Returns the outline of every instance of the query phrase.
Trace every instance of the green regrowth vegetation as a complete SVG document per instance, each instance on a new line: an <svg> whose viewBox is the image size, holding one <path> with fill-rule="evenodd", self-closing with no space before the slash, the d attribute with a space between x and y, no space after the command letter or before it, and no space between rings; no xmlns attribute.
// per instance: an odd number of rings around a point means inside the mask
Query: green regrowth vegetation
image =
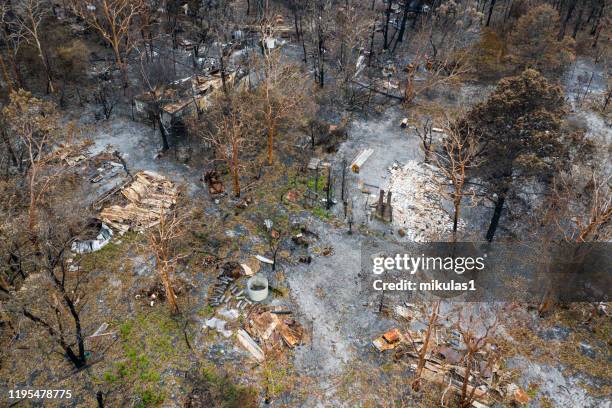
<svg viewBox="0 0 612 408"><path fill-rule="evenodd" d="M166 393L164 389L162 377L165 370L172 368L180 362L186 360L188 351L187 347L182 336L182 327L180 322L171 318L163 307L147 313L138 313L135 318L119 324L118 329L120 348L120 354L115 361L102 375L98 382L111 387L125 387L126 396L132 394L138 407L146 407L157 406L164 402Z"/></svg>

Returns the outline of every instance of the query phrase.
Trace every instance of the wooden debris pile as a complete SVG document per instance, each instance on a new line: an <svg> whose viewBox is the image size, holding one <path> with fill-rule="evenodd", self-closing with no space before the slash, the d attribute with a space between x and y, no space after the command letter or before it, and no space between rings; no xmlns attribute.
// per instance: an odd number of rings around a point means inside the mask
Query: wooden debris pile
<svg viewBox="0 0 612 408"><path fill-rule="evenodd" d="M487 407L499 399L506 399L524 404L528 402L529 396L515 384L510 382L510 373L502 371L499 362L493 355L493 351L490 349L477 352L473 357L467 385L467 393L473 395L472 406L479 408ZM465 366L466 351L448 344L434 345L430 343L426 354L424 367L421 375L423 379L445 386L447 390L460 395L467 370ZM399 360L407 358L413 361L410 365L412 369L416 370L421 351L425 343L425 336L424 332L410 331L403 332L395 327L374 339L372 343L379 352L394 350L395 358Z"/></svg>
<svg viewBox="0 0 612 408"><path fill-rule="evenodd" d="M252 338L257 340L264 351L281 350L285 346L289 348L293 348L301 342L303 335L303 328L295 319L286 316L289 312L276 310L272 310L262 307L258 307L251 310L247 317L244 329Z"/></svg>
<svg viewBox="0 0 612 408"><path fill-rule="evenodd" d="M363 150L357 155L353 161L350 166L352 171L355 173L359 173L361 169L370 156L373 154L374 150L369 148L364 150Z"/></svg>
<svg viewBox="0 0 612 408"><path fill-rule="evenodd" d="M170 210L176 202L178 192L173 183L163 176L151 171L143 171L136 174L132 182L122 189L122 194L128 201L127 205L113 205L105 208L100 212L100 217L104 222L122 233L132 230L141 232L159 223L161 215Z"/></svg>
<svg viewBox="0 0 612 408"><path fill-rule="evenodd" d="M213 195L220 194L224 192L224 186L217 172L213 170L206 172L205 177L204 175L204 180L208 187L209 194Z"/></svg>

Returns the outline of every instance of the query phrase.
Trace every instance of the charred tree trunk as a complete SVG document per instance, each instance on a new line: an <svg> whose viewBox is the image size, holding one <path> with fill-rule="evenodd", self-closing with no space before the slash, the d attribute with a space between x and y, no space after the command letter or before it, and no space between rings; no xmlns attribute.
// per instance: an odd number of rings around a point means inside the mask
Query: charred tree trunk
<svg viewBox="0 0 612 408"><path fill-rule="evenodd" d="M576 19L576 20L572 34L572 38L576 38L578 31L579 31L582 24L582 18L584 11L585 6L581 6L580 10Z"/></svg>
<svg viewBox="0 0 612 408"><path fill-rule="evenodd" d="M410 1L405 1L402 18L399 33L393 48L393 53L397 47L398 43L403 42L403 39L407 22L408 12Z"/></svg>
<svg viewBox="0 0 612 408"><path fill-rule="evenodd" d="M390 19L391 12L392 0L388 0L388 5L385 12L385 25L383 31L383 50L386 50L388 47L388 34Z"/></svg>
<svg viewBox="0 0 612 408"><path fill-rule="evenodd" d="M453 227L452 231L453 237L453 242L456 242L457 236L458 225L458 221L460 213L460 202L458 203L456 199L454 205L453 223Z"/></svg>
<svg viewBox="0 0 612 408"><path fill-rule="evenodd" d="M1 134L12 162L14 166L18 166L18 160L14 150L11 144L10 140L4 131L0 131Z"/></svg>
<svg viewBox="0 0 612 408"><path fill-rule="evenodd" d="M75 368L79 369L83 368L86 364L86 360L84 354L78 355L73 351L72 347L68 344L64 338L63 333L59 333L50 325L46 322L40 318L34 315L25 309L23 309L23 315L29 319L36 324L45 327L51 338L55 339L55 340L64 352L68 360L73 364Z"/></svg>
<svg viewBox="0 0 612 408"><path fill-rule="evenodd" d="M558 36L558 41L562 40L565 35L566 28L568 23L570 20L575 9L576 4L576 0L574 0L569 3L567 12L565 17L563 20Z"/></svg>
<svg viewBox="0 0 612 408"><path fill-rule="evenodd" d="M493 216L490 223L488 230L486 234L486 239L488 242L492 242L499 224L499 222L503 209L505 202L507 191L505 188L498 196L494 209Z"/></svg>
<svg viewBox="0 0 612 408"><path fill-rule="evenodd" d="M165 151L169 150L168 136L164 125L162 121L162 116L161 109L157 114L156 116L159 127L162 140L162 150Z"/></svg>
<svg viewBox="0 0 612 408"><path fill-rule="evenodd" d="M225 69L224 53L223 49L221 49L220 56L220 72L222 81L222 85L224 93L227 95L228 93L227 81Z"/></svg>
<svg viewBox="0 0 612 408"><path fill-rule="evenodd" d="M303 52L303 60L305 65L307 65L308 61L307 60L307 53L303 31L301 19L300 17L300 30L301 34L300 36Z"/></svg>
<svg viewBox="0 0 612 408"><path fill-rule="evenodd" d="M489 27L491 19L494 9L496 2L496 0L491 0L490 6L489 8L488 15L487 19L486 26Z"/></svg>
<svg viewBox="0 0 612 408"><path fill-rule="evenodd" d="M600 24L601 18L603 14L605 6L605 2L602 2L602 3L601 7L600 7L590 33L592 36L596 34L598 30Z"/></svg>
<svg viewBox="0 0 612 408"><path fill-rule="evenodd" d="M376 22L372 25L372 29L370 41L370 48L368 58L368 65L370 68L371 64L374 51L373 45L374 47L374 41L376 29Z"/></svg>

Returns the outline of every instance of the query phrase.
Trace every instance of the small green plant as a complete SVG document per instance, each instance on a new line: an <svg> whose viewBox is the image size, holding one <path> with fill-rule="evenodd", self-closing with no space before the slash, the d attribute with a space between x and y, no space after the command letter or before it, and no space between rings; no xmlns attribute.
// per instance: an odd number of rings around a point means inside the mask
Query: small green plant
<svg viewBox="0 0 612 408"><path fill-rule="evenodd" d="M165 395L161 392L157 392L148 388L141 391L139 396L141 400L138 406L143 408L155 406L160 404L165 400Z"/></svg>
<svg viewBox="0 0 612 408"><path fill-rule="evenodd" d="M122 324L121 324L119 328L120 337L125 340L126 339L127 339L131 332L133 327L133 323L131 322L126 322Z"/></svg>
<svg viewBox="0 0 612 408"><path fill-rule="evenodd" d="M312 210L313 215L314 215L319 218L325 220L330 220L332 217L331 213L330 213L322 208L320 207L314 207Z"/></svg>
<svg viewBox="0 0 612 408"><path fill-rule="evenodd" d="M320 176L318 180L316 185L317 187L316 191L324 191L326 187L327 182L325 178ZM307 180L307 187L312 190L315 190L315 178L311 178Z"/></svg>

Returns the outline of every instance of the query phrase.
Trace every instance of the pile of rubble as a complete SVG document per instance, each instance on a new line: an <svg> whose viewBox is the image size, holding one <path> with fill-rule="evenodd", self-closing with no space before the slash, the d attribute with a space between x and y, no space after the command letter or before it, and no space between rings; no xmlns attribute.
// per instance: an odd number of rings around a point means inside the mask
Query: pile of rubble
<svg viewBox="0 0 612 408"><path fill-rule="evenodd" d="M529 401L528 395L515 384L510 381L511 373L504 371L494 352L494 345L479 351L474 354L467 384L467 394L473 396L472 406L478 408L484 408L501 398L524 404ZM446 392L450 391L456 394L461 394L463 384L467 371L465 366L466 350L460 346L460 333L452 332L447 341L440 341L431 338L426 352L423 370L421 376L424 380L445 386ZM422 349L425 345L427 335L422 331L403 331L395 328L386 332L372 341L373 346L380 352L394 350L396 359L409 359L412 370L416 370Z"/></svg>
<svg viewBox="0 0 612 408"><path fill-rule="evenodd" d="M295 319L284 317L292 312L260 306L252 309L247 316L245 325L243 329L238 330L237 335L237 339L242 346L247 350L256 361L261 362L265 360L267 353L280 352L284 347L292 348L299 344L302 340L303 334L303 328Z"/></svg>
<svg viewBox="0 0 612 408"><path fill-rule="evenodd" d="M240 286L237 281L242 275L249 276L253 273L246 264L241 264L230 261L221 266L221 272L217 277L217 281L212 286L212 293L209 299L209 306L213 307L217 307L223 304L229 306L234 306L239 310L243 310L254 303L246 297L245 289Z"/></svg>
<svg viewBox="0 0 612 408"><path fill-rule="evenodd" d="M259 303L260 299L253 296L254 287L249 285L253 279L258 277L247 264L229 261L219 267L220 271L216 281L211 286L208 302L210 307L219 309L215 311L215 315L204 321L204 329L213 330L227 338L231 337L235 332L238 343L249 352L252 358L259 362L264 361L267 353L277 352L285 348L293 348L301 342L303 335L303 330L300 324L289 316L292 312L281 307L265 306ZM240 281L244 277L250 278L246 283ZM255 258L267 260L267 258L258 256Z"/></svg>
<svg viewBox="0 0 612 408"><path fill-rule="evenodd" d="M438 240L452 232L452 219L448 212L444 210L438 185L434 183L433 168L429 165L410 160L403 166L395 165L390 169L391 175L389 179L387 189L392 193L393 223L402 229L408 240L419 242L429 242ZM462 229L463 224L460 220L458 229Z"/></svg>
<svg viewBox="0 0 612 408"><path fill-rule="evenodd" d="M116 229L122 234L130 230L141 232L159 223L161 215L168 211L176 202L178 192L173 183L163 176L151 171L143 171L136 174L132 182L122 189L122 194L129 201L125 206L115 205L104 208L100 214L100 218L108 225Z"/></svg>
<svg viewBox="0 0 612 408"><path fill-rule="evenodd" d="M98 220L91 220L88 224L86 231L85 231L73 240L71 247L72 252L80 254L94 252L99 250L108 244L112 238L113 234L112 230L106 225Z"/></svg>
<svg viewBox="0 0 612 408"><path fill-rule="evenodd" d="M209 194L213 195L220 194L224 193L225 189L223 184L217 172L213 170L205 172L204 180L208 187Z"/></svg>

